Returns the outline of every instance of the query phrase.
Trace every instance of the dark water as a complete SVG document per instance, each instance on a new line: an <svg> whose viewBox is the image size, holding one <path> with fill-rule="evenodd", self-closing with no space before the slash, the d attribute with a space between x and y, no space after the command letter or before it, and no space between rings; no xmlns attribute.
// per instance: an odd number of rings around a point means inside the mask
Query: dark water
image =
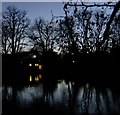
<svg viewBox="0 0 120 115"><path fill-rule="evenodd" d="M36 84L34 84L26 85L18 89L14 87L10 86L3 86L2 88L3 112L5 115L13 113L16 114L21 113L38 114L65 114L71 114L78 115L84 113L104 113L108 114L111 113L120 113L120 91L118 87L112 87L99 85L95 85L88 83L83 83L73 80L74 81L64 80L54 80L56 81L49 82L47 81L43 83L44 82L40 82Z"/></svg>

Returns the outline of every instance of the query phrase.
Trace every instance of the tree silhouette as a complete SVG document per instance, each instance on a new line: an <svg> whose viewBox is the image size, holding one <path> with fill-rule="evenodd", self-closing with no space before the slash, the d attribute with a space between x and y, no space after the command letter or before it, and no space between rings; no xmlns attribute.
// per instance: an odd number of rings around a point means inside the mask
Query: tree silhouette
<svg viewBox="0 0 120 115"><path fill-rule="evenodd" d="M30 41L31 41L33 45L33 49L39 50L37 51L42 54L43 54L50 50L52 50L52 51L56 48L55 44L55 40L57 37L58 36L56 31L55 28L56 30L55 24L51 19L50 23L49 21L46 21L40 17L38 18L36 18L33 26L31 26L31 28L29 30L28 35L30 39Z"/></svg>
<svg viewBox="0 0 120 115"><path fill-rule="evenodd" d="M10 53L14 54L23 50L26 45L27 45L25 40L26 38L26 34L25 34L29 25L29 20L26 16L26 11L20 10L13 6L14 7L9 6L9 8L8 6L5 12L3 12L2 23L2 41L3 49L3 53L8 54L6 53Z"/></svg>
<svg viewBox="0 0 120 115"><path fill-rule="evenodd" d="M59 36L57 40L58 45L63 53L67 53L74 54L78 52L77 42L76 41L75 26L74 18L71 16L67 16L66 14L65 19L61 20L60 21L58 24L58 30Z"/></svg>
<svg viewBox="0 0 120 115"><path fill-rule="evenodd" d="M106 26L106 28L103 35L104 35L104 38L102 42L100 43L102 44L109 38L108 34L109 36L109 32L111 24L113 21L115 17L117 12L119 11L120 7L120 1L118 1L115 6L109 20Z"/></svg>
<svg viewBox="0 0 120 115"><path fill-rule="evenodd" d="M109 8L113 7L113 9L112 13L109 18L104 15L105 11L104 13L101 9L101 13L100 11L96 16L97 20L95 20L99 22L100 17L101 19L105 19L103 20L107 22L103 24L101 25L105 25L106 26L102 26L105 28L102 28L102 33L101 33L99 29L98 34L100 35L96 37L98 37L95 42L95 51L102 51L102 50L106 51L108 50L109 34L110 29L112 22L113 22L116 15L119 10L120 6L120 1L119 1L116 3L109 2L100 4L101 3L85 4L85 3L81 1L80 3L74 2L68 2L64 4L64 8L63 8L65 12L66 15L68 11L68 13L70 12L70 8L73 7L74 7L73 10L74 14L73 12L73 17L78 17L79 19L83 19L79 16L85 17L85 14L89 11L91 10L89 9L94 7L97 8L102 7L100 8L104 10L106 6L107 7L111 7ZM90 48L87 47L91 47L88 42L89 41L88 39L86 40L87 34L86 32L87 32L87 28L83 23L83 27L86 28L86 31L84 29L84 33L85 31L86 35L83 36L85 37L82 41L86 41L86 44L85 42L83 45L81 41L80 42L82 45L82 48L86 50ZM78 15L78 10L79 8L77 7L81 7L80 10L83 11L83 15ZM101 23L100 21L99 25L96 22L97 26L96 25L97 29L97 31L100 27L101 29L100 24L101 26L100 22ZM93 22L92 21L92 25L96 24ZM99 36L101 36L100 38L99 40ZM87 18L86 22L88 20ZM93 32L92 35L94 35ZM90 30L89 31L91 34ZM93 46L92 48L94 48Z"/></svg>

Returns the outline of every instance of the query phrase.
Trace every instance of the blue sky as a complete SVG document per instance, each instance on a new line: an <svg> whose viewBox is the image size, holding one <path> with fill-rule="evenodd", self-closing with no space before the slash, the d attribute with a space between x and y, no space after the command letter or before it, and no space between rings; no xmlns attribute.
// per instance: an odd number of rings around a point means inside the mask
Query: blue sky
<svg viewBox="0 0 120 115"><path fill-rule="evenodd" d="M40 16L44 18L46 20L50 20L52 18L51 9L53 13L53 15L58 16L63 16L64 14L63 7L63 3L61 2L2 2L2 10L3 8L2 12L3 11L7 8L5 7L11 6L15 6L19 9L25 10L27 11L27 15L31 20L32 21L36 18Z"/></svg>

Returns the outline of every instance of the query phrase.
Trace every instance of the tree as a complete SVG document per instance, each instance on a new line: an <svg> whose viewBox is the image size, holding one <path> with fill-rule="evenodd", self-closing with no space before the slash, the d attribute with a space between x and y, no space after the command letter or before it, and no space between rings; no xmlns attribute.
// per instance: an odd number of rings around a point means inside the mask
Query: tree
<svg viewBox="0 0 120 115"><path fill-rule="evenodd" d="M57 40L57 43L61 50L61 54L62 53L77 54L79 52L77 39L77 33L75 27L76 29L76 25L75 25L76 23L73 16L72 15L68 15L67 11L66 13L65 11L65 16L64 18L59 20L58 23L57 29L58 29L59 36Z"/></svg>
<svg viewBox="0 0 120 115"><path fill-rule="evenodd" d="M116 3L109 2L100 4L99 3L89 4L85 4L85 3L81 1L80 3L75 2L73 3L74 2L70 3L72 2L65 3L64 8L65 12L70 10L67 9L70 9L73 5L74 9L74 16L76 16L78 9L78 7L82 7L80 8L83 9L83 13L86 13L88 8L97 7L97 8L102 7L100 8L104 9L104 7L111 7L109 8L113 7L113 10L111 14L109 19L107 20L105 25L107 25L103 28L105 28L103 33L102 35L102 39L96 41L97 51L100 51L101 49L105 51L107 51L109 38L109 35L110 31L109 33L111 26L112 22L113 22L116 15L120 8L120 1L119 1ZM102 14L103 16L105 15L103 14ZM100 17L99 15L98 17Z"/></svg>
<svg viewBox="0 0 120 115"><path fill-rule="evenodd" d="M120 47L120 10L116 15L112 23L111 22L111 27L109 31L109 40L110 38L109 43L109 47L114 49L115 48Z"/></svg>
<svg viewBox="0 0 120 115"><path fill-rule="evenodd" d="M60 20L60 24L59 22L60 27L59 31L61 36L60 36L59 40L61 41L59 43L63 45L64 50L69 52L70 53L74 53L74 52L78 53L80 51L83 53L85 53L99 51L102 49L100 45L101 42L103 38L104 28L107 26L105 26L109 17L109 15L105 13L105 9L102 10L98 9L94 11L95 10L87 9L82 7L82 8L76 10L76 6L75 9L70 9L71 5L70 6L68 9L66 6L64 6L65 16L63 20Z"/></svg>
<svg viewBox="0 0 120 115"><path fill-rule="evenodd" d="M55 29L56 29L55 24L53 21L46 21L40 17L36 19L35 20L35 21L33 25L29 30L28 35L30 39L30 40L33 44L34 45L33 48L34 49L39 51L39 53L44 54L50 50L53 51L56 47L55 40L58 36L58 35Z"/></svg>
<svg viewBox="0 0 120 115"><path fill-rule="evenodd" d="M0 31L0 38L2 38L2 21L0 19L0 28L1 26ZM0 52L2 55L2 39L0 39Z"/></svg>
<svg viewBox="0 0 120 115"><path fill-rule="evenodd" d="M106 28L103 35L104 35L103 42L102 40L101 44L105 43L105 42L109 37L109 32L111 24L113 21L116 15L120 8L120 1L118 1L114 7L113 11L108 22L106 26Z"/></svg>
<svg viewBox="0 0 120 115"><path fill-rule="evenodd" d="M9 6L9 8L8 6L5 12L3 12L2 21L2 39L3 53L8 54L6 53L10 53L14 54L23 50L27 44L26 43L25 38L26 40L26 32L28 28L30 22L28 18L26 16L27 12L23 10L20 10L13 6L14 7Z"/></svg>

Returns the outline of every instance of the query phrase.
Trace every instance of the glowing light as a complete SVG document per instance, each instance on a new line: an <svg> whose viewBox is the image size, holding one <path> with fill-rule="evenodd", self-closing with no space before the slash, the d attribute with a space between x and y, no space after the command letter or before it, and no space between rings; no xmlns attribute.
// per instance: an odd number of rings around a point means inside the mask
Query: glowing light
<svg viewBox="0 0 120 115"><path fill-rule="evenodd" d="M32 81L32 76L30 74L29 81Z"/></svg>
<svg viewBox="0 0 120 115"><path fill-rule="evenodd" d="M89 84L86 84L86 88L89 88Z"/></svg>
<svg viewBox="0 0 120 115"><path fill-rule="evenodd" d="M72 62L75 63L74 59Z"/></svg>
<svg viewBox="0 0 120 115"><path fill-rule="evenodd" d="M42 79L42 75L40 73L39 75L39 79Z"/></svg>
<svg viewBox="0 0 120 115"><path fill-rule="evenodd" d="M35 81L39 81L39 77L37 77L39 76L35 77Z"/></svg>
<svg viewBox="0 0 120 115"><path fill-rule="evenodd" d="M42 68L42 65L39 65L39 70L43 69Z"/></svg>
<svg viewBox="0 0 120 115"><path fill-rule="evenodd" d="M33 55L33 58L36 58L36 55Z"/></svg>
<svg viewBox="0 0 120 115"><path fill-rule="evenodd" d="M32 66L31 62L29 65L30 66Z"/></svg>
<svg viewBox="0 0 120 115"><path fill-rule="evenodd" d="M39 66L39 64L35 64L35 66Z"/></svg>

